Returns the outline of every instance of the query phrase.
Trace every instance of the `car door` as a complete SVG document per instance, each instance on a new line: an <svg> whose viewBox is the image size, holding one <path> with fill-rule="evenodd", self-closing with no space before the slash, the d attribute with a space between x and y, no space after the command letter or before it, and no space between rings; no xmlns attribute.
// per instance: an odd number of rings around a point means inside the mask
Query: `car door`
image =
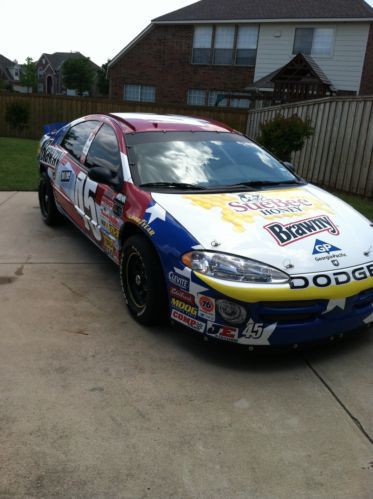
<svg viewBox="0 0 373 499"><path fill-rule="evenodd" d="M117 186L123 182L120 150L115 130L110 124L104 123L99 129L90 145L84 160L85 174L80 176L78 187L78 205L84 205L85 214L89 216L88 222L91 227L91 232L97 244L116 262L119 258L119 236L120 228L123 222L123 205L125 201L124 195L114 189L112 185L94 182L89 176L90 168L110 170L112 177L118 180Z"/></svg>
<svg viewBox="0 0 373 499"><path fill-rule="evenodd" d="M89 217L85 215L84 203L85 199L83 198L86 175L85 169L81 162L93 139L96 131L100 125L100 122L96 120L87 120L74 125L70 128L61 142L61 148L68 153L64 154L56 169L54 181L54 185L56 194L56 200L63 209L66 215L84 231L90 232Z"/></svg>

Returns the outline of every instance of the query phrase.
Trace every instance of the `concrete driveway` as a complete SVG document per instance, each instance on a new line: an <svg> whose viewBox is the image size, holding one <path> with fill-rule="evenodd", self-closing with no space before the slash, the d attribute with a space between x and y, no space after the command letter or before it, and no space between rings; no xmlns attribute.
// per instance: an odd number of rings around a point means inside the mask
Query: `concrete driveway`
<svg viewBox="0 0 373 499"><path fill-rule="evenodd" d="M368 331L350 340L306 353L259 357L239 350L206 344L193 334L173 328L149 329L139 326L129 316L123 303L116 267L70 224L54 230L45 226L40 219L36 194L0 192L0 497L165 498L373 498L373 333Z"/></svg>

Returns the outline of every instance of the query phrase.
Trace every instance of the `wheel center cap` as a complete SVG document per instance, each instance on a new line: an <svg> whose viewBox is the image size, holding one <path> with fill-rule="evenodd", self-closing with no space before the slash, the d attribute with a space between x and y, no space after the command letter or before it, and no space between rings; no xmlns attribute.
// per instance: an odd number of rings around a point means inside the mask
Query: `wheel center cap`
<svg viewBox="0 0 373 499"><path fill-rule="evenodd" d="M138 273L135 278L135 282L137 286L140 286L141 282L141 277Z"/></svg>

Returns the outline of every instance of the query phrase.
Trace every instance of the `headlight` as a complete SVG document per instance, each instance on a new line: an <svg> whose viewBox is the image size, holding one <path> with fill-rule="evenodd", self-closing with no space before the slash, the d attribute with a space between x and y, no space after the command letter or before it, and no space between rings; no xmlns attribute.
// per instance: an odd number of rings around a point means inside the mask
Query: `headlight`
<svg viewBox="0 0 373 499"><path fill-rule="evenodd" d="M193 251L182 255L182 262L188 267L195 271L208 276L224 280L249 283L278 284L283 284L289 282L289 276L285 273L277 269L262 263L249 259L221 253L202 251Z"/></svg>

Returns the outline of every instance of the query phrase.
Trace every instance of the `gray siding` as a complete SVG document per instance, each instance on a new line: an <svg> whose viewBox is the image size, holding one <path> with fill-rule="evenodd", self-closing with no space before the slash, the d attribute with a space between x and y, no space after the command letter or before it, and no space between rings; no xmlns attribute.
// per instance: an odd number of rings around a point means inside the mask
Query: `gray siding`
<svg viewBox="0 0 373 499"><path fill-rule="evenodd" d="M280 23L262 24L260 28L257 58L254 81L256 81L289 62L293 56L292 52L296 27L331 27L335 29L335 43L332 57L313 57L337 90L353 91L358 92L360 87L369 29L369 23L340 23L332 24L322 23L306 23L300 24Z"/></svg>

